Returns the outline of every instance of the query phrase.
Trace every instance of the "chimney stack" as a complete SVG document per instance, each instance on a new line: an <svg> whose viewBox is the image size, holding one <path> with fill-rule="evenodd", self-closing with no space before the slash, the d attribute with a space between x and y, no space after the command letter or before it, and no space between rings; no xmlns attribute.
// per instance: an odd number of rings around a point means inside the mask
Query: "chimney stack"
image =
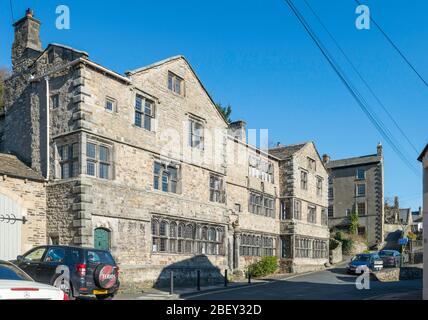
<svg viewBox="0 0 428 320"><path fill-rule="evenodd" d="M383 147L380 141L377 146L377 154L379 157L383 156Z"/></svg>
<svg viewBox="0 0 428 320"><path fill-rule="evenodd" d="M322 157L322 160L324 164L326 164L330 162L330 156L328 154L324 154Z"/></svg>
<svg viewBox="0 0 428 320"><path fill-rule="evenodd" d="M237 121L231 122L229 125L228 133L235 138L245 143L246 143L246 122L241 120L239 120Z"/></svg>
<svg viewBox="0 0 428 320"><path fill-rule="evenodd" d="M12 49L12 61L13 71L19 72L23 70L31 64L34 60L42 51L42 44L40 38L40 21L34 18L34 12L30 9L26 9L25 16L13 24L15 34Z"/></svg>

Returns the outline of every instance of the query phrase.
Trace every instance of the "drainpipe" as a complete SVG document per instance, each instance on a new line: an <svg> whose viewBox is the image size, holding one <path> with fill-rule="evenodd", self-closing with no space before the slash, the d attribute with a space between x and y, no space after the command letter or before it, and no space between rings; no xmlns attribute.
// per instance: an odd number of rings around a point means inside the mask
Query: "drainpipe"
<svg viewBox="0 0 428 320"><path fill-rule="evenodd" d="M49 77L47 76L43 79L45 80L46 88L46 180L49 181L50 163L50 96L49 81Z"/></svg>

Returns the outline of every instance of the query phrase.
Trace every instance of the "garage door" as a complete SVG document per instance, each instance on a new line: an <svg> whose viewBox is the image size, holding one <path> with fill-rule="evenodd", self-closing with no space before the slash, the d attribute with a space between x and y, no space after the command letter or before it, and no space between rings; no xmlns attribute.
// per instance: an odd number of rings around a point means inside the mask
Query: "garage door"
<svg viewBox="0 0 428 320"><path fill-rule="evenodd" d="M22 224L20 220L22 220L22 214L23 210L21 206L17 203L11 199L1 193L0 194L0 260L7 260L16 259L17 255L21 254L21 230Z"/></svg>

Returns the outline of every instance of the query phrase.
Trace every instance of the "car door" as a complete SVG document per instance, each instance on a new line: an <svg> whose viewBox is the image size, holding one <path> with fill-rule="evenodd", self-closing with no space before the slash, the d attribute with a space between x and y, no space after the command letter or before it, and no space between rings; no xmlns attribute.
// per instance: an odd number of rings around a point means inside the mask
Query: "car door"
<svg viewBox="0 0 428 320"><path fill-rule="evenodd" d="M43 261L38 265L37 269L37 273L40 280L38 281L47 284L52 284L55 279L56 271L59 266L65 264L66 249L62 247L48 247L47 251L44 256Z"/></svg>
<svg viewBox="0 0 428 320"><path fill-rule="evenodd" d="M38 274L38 268L41 263L42 262L46 252L47 247L37 247L25 254L22 259L20 259L17 263L18 267L19 267L32 277L35 281L39 282L40 281L40 277Z"/></svg>

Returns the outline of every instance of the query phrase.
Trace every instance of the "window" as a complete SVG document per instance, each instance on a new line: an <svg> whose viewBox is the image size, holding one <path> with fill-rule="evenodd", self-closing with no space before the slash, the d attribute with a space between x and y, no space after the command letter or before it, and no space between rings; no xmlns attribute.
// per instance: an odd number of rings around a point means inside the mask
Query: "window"
<svg viewBox="0 0 428 320"><path fill-rule="evenodd" d="M97 177L104 179L111 179L111 155L110 148L106 146L102 145L98 145L89 141L86 146L86 153L87 159L86 174L90 176Z"/></svg>
<svg viewBox="0 0 428 320"><path fill-rule="evenodd" d="M334 215L334 209L333 205L330 205L328 208L328 215L329 217L333 217Z"/></svg>
<svg viewBox="0 0 428 320"><path fill-rule="evenodd" d="M106 110L111 112L116 111L116 101L114 99L110 98L107 97L105 103L105 108Z"/></svg>
<svg viewBox="0 0 428 320"><path fill-rule="evenodd" d="M306 190L307 190L308 182L308 173L305 171L301 171L301 189Z"/></svg>
<svg viewBox="0 0 428 320"><path fill-rule="evenodd" d="M290 199L286 199L282 201L281 202L281 220L285 220L293 218L291 213L292 208Z"/></svg>
<svg viewBox="0 0 428 320"><path fill-rule="evenodd" d="M256 193L251 192L249 196L249 212L252 213L274 218L275 216L275 202L274 198Z"/></svg>
<svg viewBox="0 0 428 320"><path fill-rule="evenodd" d="M79 171L79 146L76 142L72 144L70 144L59 146L58 148L60 168L60 179L66 179L77 176Z"/></svg>
<svg viewBox="0 0 428 320"><path fill-rule="evenodd" d="M137 94L135 102L135 117L134 124L138 127L144 128L149 131L153 131L153 124L155 116L154 102Z"/></svg>
<svg viewBox="0 0 428 320"><path fill-rule="evenodd" d="M365 196L366 194L366 185L364 184L358 184L356 188L356 196Z"/></svg>
<svg viewBox="0 0 428 320"><path fill-rule="evenodd" d="M158 217L152 219L152 251L163 253L167 252L185 254L199 254L220 255L224 255L224 250L223 246L224 240L224 227L214 225L202 224L186 221L177 221L173 219Z"/></svg>
<svg viewBox="0 0 428 320"><path fill-rule="evenodd" d="M51 96L51 108L54 109L59 108L60 102L60 98L59 94L55 94Z"/></svg>
<svg viewBox="0 0 428 320"><path fill-rule="evenodd" d="M184 90L183 85L184 82L182 78L170 72L168 74L168 89L173 92L177 94L182 95L184 94Z"/></svg>
<svg viewBox="0 0 428 320"><path fill-rule="evenodd" d="M311 223L315 223L317 222L316 219L316 207L314 206L308 206L308 210L307 221Z"/></svg>
<svg viewBox="0 0 428 320"><path fill-rule="evenodd" d="M295 240L295 253L297 258L310 258L311 256L312 247L311 246L312 242L311 239L304 238L300 237L296 237Z"/></svg>
<svg viewBox="0 0 428 320"><path fill-rule="evenodd" d="M346 209L345 213L346 217L350 216L351 212L351 209Z"/></svg>
<svg viewBox="0 0 428 320"><path fill-rule="evenodd" d="M237 203L235 203L234 208L235 212L237 213L241 212L241 204Z"/></svg>
<svg viewBox="0 0 428 320"><path fill-rule="evenodd" d="M364 180L365 178L365 170L360 168L356 170L356 179L360 180Z"/></svg>
<svg viewBox="0 0 428 320"><path fill-rule="evenodd" d="M223 178L219 177L220 176L211 175L210 178L210 185L209 183L210 189L210 201L215 202L221 203L225 203L225 194Z"/></svg>
<svg viewBox="0 0 428 320"><path fill-rule="evenodd" d="M366 204L365 202L361 202L357 204L357 208L358 214L359 215L361 216L366 215Z"/></svg>
<svg viewBox="0 0 428 320"><path fill-rule="evenodd" d="M317 194L318 196L322 196L323 186L323 179L321 177L317 177L316 187L317 189Z"/></svg>
<svg viewBox="0 0 428 320"><path fill-rule="evenodd" d="M273 164L267 161L258 158L250 155L249 160L249 175L253 177L256 177L264 181L272 183L274 182L273 176L274 172Z"/></svg>
<svg viewBox="0 0 428 320"><path fill-rule="evenodd" d="M325 226L329 225L328 224L328 214L326 209L322 209L321 212L321 224Z"/></svg>
<svg viewBox="0 0 428 320"><path fill-rule="evenodd" d="M154 166L154 180L153 185L154 189L158 190L162 190L163 192L178 193L178 166L170 165L165 165L155 161Z"/></svg>
<svg viewBox="0 0 428 320"><path fill-rule="evenodd" d="M333 187L330 186L328 190L328 195L329 199L333 199L334 197L334 191Z"/></svg>
<svg viewBox="0 0 428 320"><path fill-rule="evenodd" d="M329 254L328 249L328 244L326 240L309 238L305 237L296 236L295 241L295 252L297 258L306 258L321 259L327 259Z"/></svg>
<svg viewBox="0 0 428 320"><path fill-rule="evenodd" d="M199 121L190 118L189 123L189 145L190 147L199 149L203 150L204 148L204 129L203 124Z"/></svg>
<svg viewBox="0 0 428 320"><path fill-rule="evenodd" d="M301 220L301 215L302 209L301 211L302 206L301 201L297 200L296 200L294 204L294 208L293 217L294 219Z"/></svg>
<svg viewBox="0 0 428 320"><path fill-rule="evenodd" d="M41 248L38 248L31 251L31 252L24 256L24 260L26 261L35 262L41 262L43 256L46 250L45 246Z"/></svg>
<svg viewBox="0 0 428 320"><path fill-rule="evenodd" d="M255 234L241 234L240 252L240 256L275 256L275 241L273 237Z"/></svg>
<svg viewBox="0 0 428 320"><path fill-rule="evenodd" d="M307 164L307 169L310 170L316 171L316 161L313 159L309 157L307 157L308 165Z"/></svg>

